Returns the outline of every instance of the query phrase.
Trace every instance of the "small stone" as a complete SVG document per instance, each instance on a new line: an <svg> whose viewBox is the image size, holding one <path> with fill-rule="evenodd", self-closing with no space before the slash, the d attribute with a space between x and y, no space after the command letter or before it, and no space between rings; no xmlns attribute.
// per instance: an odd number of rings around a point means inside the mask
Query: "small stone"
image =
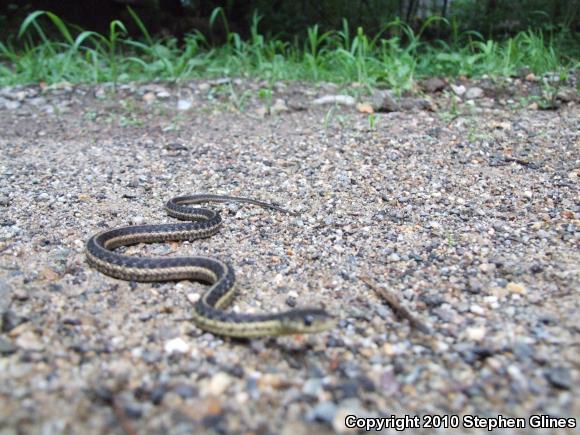
<svg viewBox="0 0 580 435"><path fill-rule="evenodd" d="M162 405L167 408L170 409L174 409L181 406L183 404L183 400L180 396L175 393L171 391L168 391L165 395L163 399Z"/></svg>
<svg viewBox="0 0 580 435"><path fill-rule="evenodd" d="M187 151L188 149L188 147L179 142L172 142L165 145L165 149L169 150L170 151Z"/></svg>
<svg viewBox="0 0 580 435"><path fill-rule="evenodd" d="M374 113L374 110L372 106L368 103L360 103L356 105L357 112L370 114Z"/></svg>
<svg viewBox="0 0 580 435"><path fill-rule="evenodd" d="M258 118L265 118L268 113L268 108L264 106L260 106L255 110L256 116L257 114Z"/></svg>
<svg viewBox="0 0 580 435"><path fill-rule="evenodd" d="M522 294L526 294L527 292L526 288L522 285L518 283L510 282L509 282L506 287L507 290L513 293Z"/></svg>
<svg viewBox="0 0 580 435"><path fill-rule="evenodd" d="M538 79L535 75L534 73L530 73L526 75L525 78L526 81L534 82L538 81Z"/></svg>
<svg viewBox="0 0 580 435"><path fill-rule="evenodd" d="M375 112L396 112L400 110L400 106L395 99L392 93L388 91L377 91L373 93L373 95L368 103Z"/></svg>
<svg viewBox="0 0 580 435"><path fill-rule="evenodd" d="M31 351L40 351L44 350L44 345L38 335L31 331L27 331L16 337L15 344L20 348Z"/></svg>
<svg viewBox="0 0 580 435"><path fill-rule="evenodd" d="M232 380L231 376L224 372L217 372L211 379L204 392L205 394L202 393L202 395L208 395L219 396L223 394L231 384Z"/></svg>
<svg viewBox="0 0 580 435"><path fill-rule="evenodd" d="M402 99L400 105L400 109L405 111L422 110L427 110L434 111L435 107L430 100L423 98L412 98L408 97Z"/></svg>
<svg viewBox="0 0 580 435"><path fill-rule="evenodd" d="M149 400L155 405L160 405L163 400L164 397L167 392L167 389L165 385L156 385L151 391L149 396Z"/></svg>
<svg viewBox="0 0 580 435"><path fill-rule="evenodd" d="M106 92L104 88L98 88L95 92L95 98L101 100L105 99L107 95L106 96Z"/></svg>
<svg viewBox="0 0 580 435"><path fill-rule="evenodd" d="M294 308L297 304L297 299L294 297L288 296L285 301L288 306L292 308Z"/></svg>
<svg viewBox="0 0 580 435"><path fill-rule="evenodd" d="M306 381L303 386L302 389L303 394L314 397L318 396L322 390L322 379L318 378L311 378Z"/></svg>
<svg viewBox="0 0 580 435"><path fill-rule="evenodd" d="M0 315L3 316L9 310L11 302L11 297L13 290L12 286L4 279L0 278ZM0 326L3 324L0 320Z"/></svg>
<svg viewBox="0 0 580 435"><path fill-rule="evenodd" d="M281 376L277 374L270 373L266 373L260 377L257 381L258 387L263 390L264 389L280 389L287 388L288 382Z"/></svg>
<svg viewBox="0 0 580 435"><path fill-rule="evenodd" d="M148 104L153 102L156 98L155 94L152 92L148 92L144 94L142 98L144 102L148 103Z"/></svg>
<svg viewBox="0 0 580 435"><path fill-rule="evenodd" d="M198 89L203 92L207 91L211 88L210 84L206 83L202 83L198 85Z"/></svg>
<svg viewBox="0 0 580 435"><path fill-rule="evenodd" d="M473 305L470 306L470 312L480 316L484 316L485 315L485 311L481 306L473 304Z"/></svg>
<svg viewBox="0 0 580 435"><path fill-rule="evenodd" d="M506 370L509 375L510 375L511 379L521 386L525 386L527 383L526 377L522 372L518 366L513 364L508 366Z"/></svg>
<svg viewBox="0 0 580 435"><path fill-rule="evenodd" d="M455 85L451 84L450 86L454 93L458 96L462 96L466 91L466 90L465 86L461 85Z"/></svg>
<svg viewBox="0 0 580 435"><path fill-rule="evenodd" d="M470 293L477 294L482 292L483 286L481 282L477 279L472 277L470 277L468 281L467 289Z"/></svg>
<svg viewBox="0 0 580 435"><path fill-rule="evenodd" d="M533 102L526 107L530 110L538 110L539 108L539 104L537 102Z"/></svg>
<svg viewBox="0 0 580 435"><path fill-rule="evenodd" d="M431 77L422 83L422 88L427 92L432 93L441 91L446 88L446 83L443 79L436 77Z"/></svg>
<svg viewBox="0 0 580 435"><path fill-rule="evenodd" d="M481 265L480 263L479 270L484 273L485 273L489 272L494 269L495 266L493 264L489 263L482 263ZM478 284L482 284L476 279L473 280L480 283ZM471 278L470 281L471 283Z"/></svg>
<svg viewBox="0 0 580 435"><path fill-rule="evenodd" d="M201 297L202 296L198 293L188 293L186 297L187 297L188 301L190 301L190 303L194 304L197 302L198 302Z"/></svg>
<svg viewBox="0 0 580 435"><path fill-rule="evenodd" d="M176 386L171 390L178 395L183 399L186 399L196 397L198 394L198 389L194 386L186 384L181 383Z"/></svg>
<svg viewBox="0 0 580 435"><path fill-rule="evenodd" d="M170 354L177 353L184 353L189 352L190 348L189 344L185 342L182 338L178 337L173 339L169 340L165 343L164 348L165 352Z"/></svg>
<svg viewBox="0 0 580 435"><path fill-rule="evenodd" d="M495 121L491 121L489 124L489 126L496 129L501 130L511 131L512 129L512 125L508 122Z"/></svg>
<svg viewBox="0 0 580 435"><path fill-rule="evenodd" d="M27 322L29 320L24 316L22 316L9 309L5 309L0 306L1 311L0 314L0 332L10 332L19 326ZM4 304L1 299L0 303Z"/></svg>
<svg viewBox="0 0 580 435"><path fill-rule="evenodd" d="M50 199L50 197L47 192L43 192L38 195L38 200L41 201L46 201Z"/></svg>
<svg viewBox="0 0 580 435"><path fill-rule="evenodd" d="M569 210L565 210L563 211L562 212L562 217L566 219L574 219L575 217L575 215L573 211Z"/></svg>
<svg viewBox="0 0 580 435"><path fill-rule="evenodd" d="M163 90L156 92L156 96L161 99L166 99L170 97L171 95L168 91L164 90Z"/></svg>
<svg viewBox="0 0 580 435"><path fill-rule="evenodd" d="M548 370L544 373L546 378L554 387L568 390L572 388L572 377L570 372L571 371L564 367L556 367Z"/></svg>
<svg viewBox="0 0 580 435"><path fill-rule="evenodd" d="M5 207L9 206L10 202L10 201L9 197L4 195L0 195L0 206L4 206Z"/></svg>
<svg viewBox="0 0 580 435"><path fill-rule="evenodd" d="M468 339L475 341L479 341L483 340L486 334L486 328L483 326L479 326L477 327L470 327L466 329L466 335Z"/></svg>
<svg viewBox="0 0 580 435"><path fill-rule="evenodd" d="M512 351L517 358L521 360L528 359L534 356L534 348L528 344L524 342L518 342L514 344L513 349Z"/></svg>
<svg viewBox="0 0 580 435"><path fill-rule="evenodd" d="M577 96L577 92L574 88L570 87L563 87L558 90L556 97L560 100L564 102L568 102L576 100Z"/></svg>
<svg viewBox="0 0 580 435"><path fill-rule="evenodd" d="M381 350L385 355L391 357L395 355L395 350L392 344L387 342L382 345Z"/></svg>
<svg viewBox="0 0 580 435"><path fill-rule="evenodd" d="M140 225L144 223L145 219L143 216L134 216L130 218L130 223L134 225Z"/></svg>
<svg viewBox="0 0 580 435"><path fill-rule="evenodd" d="M18 288L13 292L12 296L13 300L15 300L21 302L28 300L30 296L27 290L23 288Z"/></svg>
<svg viewBox="0 0 580 435"><path fill-rule="evenodd" d="M46 104L46 99L42 97L35 97L37 98L32 98L28 100L28 104L32 104L30 105L37 107Z"/></svg>
<svg viewBox="0 0 580 435"><path fill-rule="evenodd" d="M311 103L314 105L325 105L332 104L348 106L353 106L356 104L356 100L354 97L347 95L327 95L316 99Z"/></svg>
<svg viewBox="0 0 580 435"><path fill-rule="evenodd" d="M4 103L5 108L9 110L14 110L18 109L21 105L22 104L18 101L6 100Z"/></svg>
<svg viewBox="0 0 580 435"><path fill-rule="evenodd" d="M11 354L16 352L18 348L10 341L1 337L0 338L0 355L4 355L3 356Z"/></svg>
<svg viewBox="0 0 580 435"><path fill-rule="evenodd" d="M280 113L289 111L289 109L286 103L283 99L277 99L274 103L270 108L270 114L275 115L279 114Z"/></svg>
<svg viewBox="0 0 580 435"><path fill-rule="evenodd" d="M137 404L132 402L131 403L127 403L123 404L123 410L125 414L128 418L134 419L138 419L142 417L143 413L143 412L142 408Z"/></svg>
<svg viewBox="0 0 580 435"><path fill-rule="evenodd" d="M391 262L397 262L401 260L400 256L396 253L393 253L388 256L388 261Z"/></svg>
<svg viewBox="0 0 580 435"><path fill-rule="evenodd" d="M465 97L470 100L475 99L482 97L484 94L484 90L478 87L473 87L468 89L465 93Z"/></svg>
<svg viewBox="0 0 580 435"><path fill-rule="evenodd" d="M49 282L53 282L59 279L59 274L49 267L44 267L40 272L40 277L45 280Z"/></svg>
<svg viewBox="0 0 580 435"><path fill-rule="evenodd" d="M332 423L337 412L337 407L335 403L330 401L318 403L307 415L307 420L311 421L315 421L323 423Z"/></svg>
<svg viewBox="0 0 580 435"><path fill-rule="evenodd" d="M177 109L180 111L185 111L189 110L193 106L193 102L190 100L179 99L177 103Z"/></svg>

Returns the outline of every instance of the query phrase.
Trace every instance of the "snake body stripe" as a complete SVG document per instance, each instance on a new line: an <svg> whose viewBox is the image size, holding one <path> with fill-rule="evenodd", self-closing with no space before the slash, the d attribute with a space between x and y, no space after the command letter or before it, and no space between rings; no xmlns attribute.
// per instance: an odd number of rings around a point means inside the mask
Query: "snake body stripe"
<svg viewBox="0 0 580 435"><path fill-rule="evenodd" d="M149 243L198 239L210 237L218 231L222 224L221 216L216 210L190 206L208 202L236 202L247 203L286 213L291 213L280 206L248 198L220 195L199 194L195 195L176 197L168 201L165 207L169 215L181 220L188 220L193 222L169 224L128 226L105 231L90 238L86 247L86 254L88 263L103 273L119 279L144 282L159 281L194 280L209 284L210 288L194 305L192 320L199 328L220 335L236 337L257 337L319 332L330 328L334 323L330 315L322 309L305 308L272 314L241 314L223 311L235 297L235 274L231 265L215 258L201 256L165 258L141 257L126 256L114 252L114 248L139 243Z"/></svg>

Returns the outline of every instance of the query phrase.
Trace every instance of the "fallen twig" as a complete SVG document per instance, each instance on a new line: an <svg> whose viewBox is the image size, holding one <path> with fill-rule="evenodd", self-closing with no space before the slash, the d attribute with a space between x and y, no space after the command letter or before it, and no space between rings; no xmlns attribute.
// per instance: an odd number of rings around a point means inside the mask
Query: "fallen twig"
<svg viewBox="0 0 580 435"><path fill-rule="evenodd" d="M515 163L533 170L538 170L541 166L541 164L530 161L523 159L511 156L503 155L497 155L491 156L489 162L490 166L504 166L510 163Z"/></svg>
<svg viewBox="0 0 580 435"><path fill-rule="evenodd" d="M408 320L411 326L426 334L430 334L431 332L429 327L410 312L408 308L405 307L396 294L385 288L380 286L369 277L367 276L359 276L360 279L368 286L375 291L378 295L384 299L398 317Z"/></svg>
<svg viewBox="0 0 580 435"><path fill-rule="evenodd" d="M522 159L509 156L503 156L504 161L512 163L516 163L521 165L524 166L529 167L533 169L537 169L537 165L533 162Z"/></svg>

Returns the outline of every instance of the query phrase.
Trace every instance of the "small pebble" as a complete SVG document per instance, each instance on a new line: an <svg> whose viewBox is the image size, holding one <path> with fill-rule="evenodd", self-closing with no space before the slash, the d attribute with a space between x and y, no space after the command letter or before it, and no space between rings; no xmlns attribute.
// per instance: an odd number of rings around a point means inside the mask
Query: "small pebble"
<svg viewBox="0 0 580 435"><path fill-rule="evenodd" d="M329 424L333 421L337 411L337 407L335 403L328 401L322 402L315 406L307 415L307 420L312 421L320 422Z"/></svg>
<svg viewBox="0 0 580 435"><path fill-rule="evenodd" d="M303 394L314 397L318 396L322 390L322 380L317 378L311 378L306 381L303 386L302 389Z"/></svg>
<svg viewBox="0 0 580 435"><path fill-rule="evenodd" d="M468 339L475 341L480 341L484 339L486 335L486 328L482 326L478 326L480 327L470 327L466 329L466 335Z"/></svg>
<svg viewBox="0 0 580 435"><path fill-rule="evenodd" d="M223 394L228 388L232 384L232 379L227 373L223 372L219 372L212 377L208 384L207 388L203 389L201 393L203 397L207 395L219 396Z"/></svg>
<svg viewBox="0 0 580 435"><path fill-rule="evenodd" d="M177 109L180 111L185 111L189 110L193 106L193 102L189 100L185 100L181 99L177 101Z"/></svg>
<svg viewBox="0 0 580 435"><path fill-rule="evenodd" d="M564 367L555 367L545 371L545 375L546 379L550 382L550 384L557 388L568 390L572 388L572 378L570 370Z"/></svg>
<svg viewBox="0 0 580 435"><path fill-rule="evenodd" d="M525 294L527 293L526 288L522 285L517 283L511 282L509 282L506 287L507 290L513 293L521 294Z"/></svg>
<svg viewBox="0 0 580 435"><path fill-rule="evenodd" d="M130 218L130 223L134 225L142 225L145 221L144 217L142 216L134 216Z"/></svg>
<svg viewBox="0 0 580 435"><path fill-rule="evenodd" d="M186 353L190 350L190 345L181 338L178 337L173 339L169 340L165 343L164 348L165 352L170 354L175 353Z"/></svg>

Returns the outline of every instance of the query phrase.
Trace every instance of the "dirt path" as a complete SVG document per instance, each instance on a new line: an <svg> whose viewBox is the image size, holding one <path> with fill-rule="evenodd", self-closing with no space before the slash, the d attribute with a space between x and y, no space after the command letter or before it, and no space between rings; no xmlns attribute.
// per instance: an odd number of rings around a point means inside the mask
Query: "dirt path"
<svg viewBox="0 0 580 435"><path fill-rule="evenodd" d="M190 432L307 434L345 431L345 416L463 415L528 417L533 414L578 418L579 326L579 109L572 100L554 112L515 107L519 100L486 92L468 101L450 91L404 105L402 111L369 115L350 107L310 106L313 98L339 92L330 86L276 85L273 93L256 83L199 83L171 85L128 85L113 94L106 87L4 88L0 108L0 428L5 433L186 433ZM196 192L244 194L278 202L300 213L297 218L237 204L220 207L226 224L218 235L200 242L132 247L127 252L166 256L205 253L229 260L236 268L240 291L233 308L242 312L270 312L301 305L324 306L339 318L336 329L319 335L239 342L204 334L190 322L190 304L204 288L196 283L133 284L108 278L87 266L82 249L89 236L102 229L129 224L165 222L163 203L173 195ZM429 332L421 332L360 278L390 292Z"/></svg>

